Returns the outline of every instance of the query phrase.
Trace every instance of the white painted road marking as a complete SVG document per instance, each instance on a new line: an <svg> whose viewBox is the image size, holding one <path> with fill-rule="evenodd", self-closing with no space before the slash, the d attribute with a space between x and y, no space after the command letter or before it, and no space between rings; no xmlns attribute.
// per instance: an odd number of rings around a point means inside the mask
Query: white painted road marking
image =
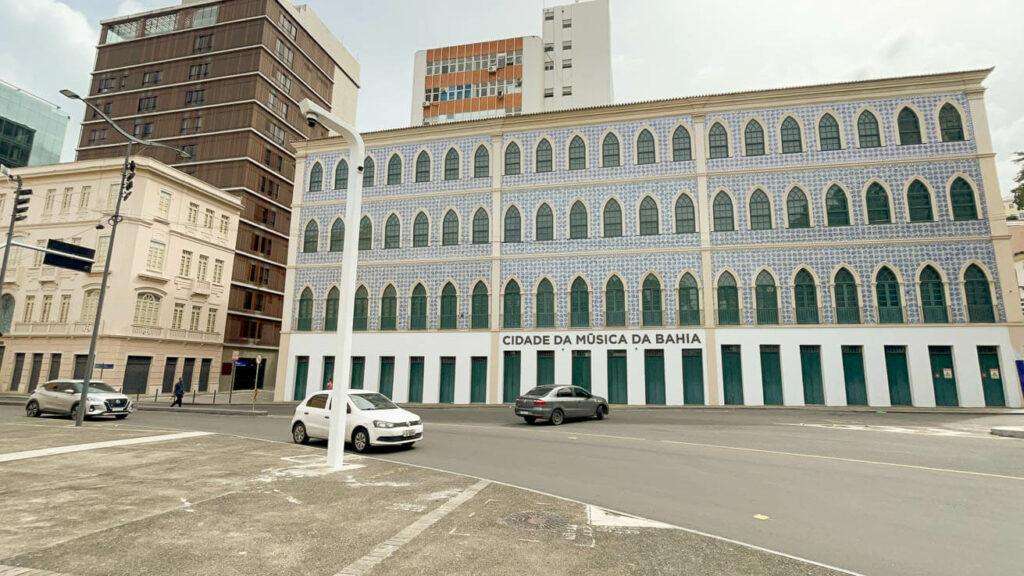
<svg viewBox="0 0 1024 576"><path fill-rule="evenodd" d="M182 432L179 433L144 437L62 446L28 451L0 454L0 463L85 451L108 448L167 441L212 435L210 432Z"/></svg>

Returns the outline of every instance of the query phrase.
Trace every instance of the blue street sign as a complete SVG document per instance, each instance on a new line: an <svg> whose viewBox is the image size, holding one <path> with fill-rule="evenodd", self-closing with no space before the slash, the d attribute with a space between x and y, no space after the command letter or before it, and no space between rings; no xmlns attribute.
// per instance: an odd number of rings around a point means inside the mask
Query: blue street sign
<svg viewBox="0 0 1024 576"><path fill-rule="evenodd" d="M114 364L112 363L106 363L108 364L100 363L96 363L95 366L96 369L114 369Z"/></svg>
<svg viewBox="0 0 1024 576"><path fill-rule="evenodd" d="M247 364L246 360L239 360L234 363L234 365L237 367L243 367L247 365Z"/></svg>

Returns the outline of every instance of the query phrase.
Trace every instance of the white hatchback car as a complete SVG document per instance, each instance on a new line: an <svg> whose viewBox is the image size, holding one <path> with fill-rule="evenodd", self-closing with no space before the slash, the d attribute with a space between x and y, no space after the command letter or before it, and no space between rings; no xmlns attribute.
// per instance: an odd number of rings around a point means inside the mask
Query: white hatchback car
<svg viewBox="0 0 1024 576"><path fill-rule="evenodd" d="M345 436L357 452L362 453L372 446L394 445L410 448L423 437L423 424L418 416L399 407L384 395L372 391L353 389L348 391L348 404ZM328 439L330 416L330 392L322 391L311 395L296 407L291 423L292 438L295 443L305 444L311 439Z"/></svg>

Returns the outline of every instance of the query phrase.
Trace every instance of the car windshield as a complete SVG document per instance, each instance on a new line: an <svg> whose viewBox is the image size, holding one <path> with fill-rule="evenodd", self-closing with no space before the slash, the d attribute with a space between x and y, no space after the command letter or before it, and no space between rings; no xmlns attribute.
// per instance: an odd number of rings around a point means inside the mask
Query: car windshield
<svg viewBox="0 0 1024 576"><path fill-rule="evenodd" d="M115 392L117 391L107 384L102 382L90 382L89 387L90 391L105 392ZM76 387L79 389L81 387Z"/></svg>
<svg viewBox="0 0 1024 576"><path fill-rule="evenodd" d="M392 401L382 394L376 393L361 393L359 394L350 394L349 398L353 405L362 410L375 410L392 409L399 408Z"/></svg>
<svg viewBox="0 0 1024 576"><path fill-rule="evenodd" d="M534 388L527 392L524 396L529 397L544 397L555 387L551 386L540 386Z"/></svg>

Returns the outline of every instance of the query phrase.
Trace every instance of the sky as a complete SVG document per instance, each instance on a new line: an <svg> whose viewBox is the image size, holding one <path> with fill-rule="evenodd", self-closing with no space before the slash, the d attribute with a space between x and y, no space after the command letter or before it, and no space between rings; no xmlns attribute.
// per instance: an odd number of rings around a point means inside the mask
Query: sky
<svg viewBox="0 0 1024 576"><path fill-rule="evenodd" d="M995 67L987 82L986 104L1003 194L1013 187L1012 177L1020 168L1011 161L1013 151L1024 151L1024 33L1024 3L1020 0L856 0L610 0L613 78L616 103L706 94ZM413 54L420 49L508 37L541 34L542 7L565 3L555 0L306 0L361 64L361 82L357 126L362 132L408 125L412 98ZM0 0L5 32L0 38L0 78L64 107L72 116L63 160L73 159L82 113L81 106L58 95L61 87L87 93L102 19L176 4L178 0Z"/></svg>

